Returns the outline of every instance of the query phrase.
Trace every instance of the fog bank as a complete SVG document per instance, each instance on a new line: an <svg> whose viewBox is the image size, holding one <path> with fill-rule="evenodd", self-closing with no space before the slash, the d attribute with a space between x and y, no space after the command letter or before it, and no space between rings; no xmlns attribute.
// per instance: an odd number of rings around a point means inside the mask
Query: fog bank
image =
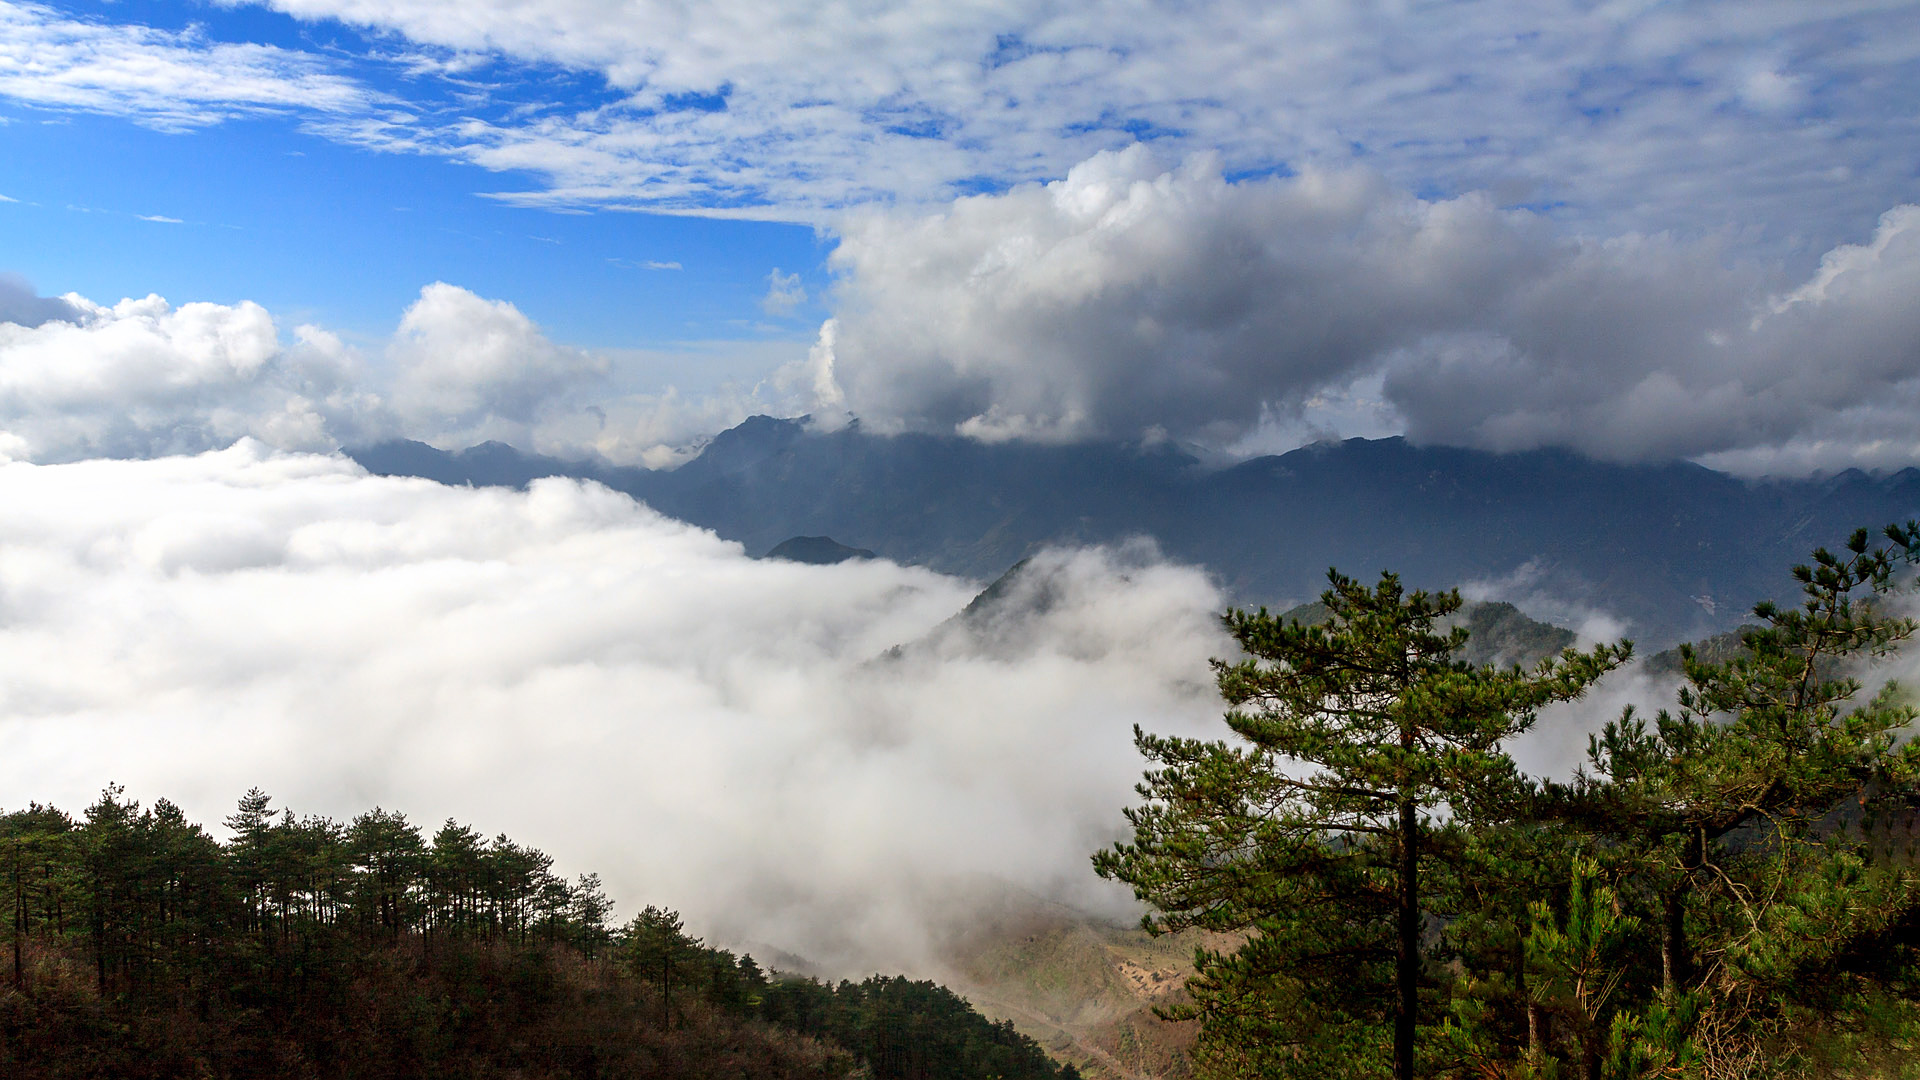
<svg viewBox="0 0 1920 1080"><path fill-rule="evenodd" d="M979 585L877 560L822 567L749 559L741 549L596 486L554 479L523 493L369 477L340 457L277 453L246 440L227 451L155 460L0 466L0 737L0 805L48 800L77 813L111 780L144 802L165 795L211 825L253 784L297 810L343 817L380 804L431 828L447 815L551 852L564 872L600 871L626 915L645 902L682 908L698 933L777 946L838 970L912 967L956 883L987 880L1094 909L1125 911L1125 895L1092 877L1087 854L1116 835L1139 770L1130 727L1202 732L1218 717L1205 662L1226 647L1212 617L1221 599L1199 571L1158 563L1150 549L1043 554L1028 577L1045 602L1014 595L988 639L947 630L888 659L890 647L923 639L968 603Z"/></svg>

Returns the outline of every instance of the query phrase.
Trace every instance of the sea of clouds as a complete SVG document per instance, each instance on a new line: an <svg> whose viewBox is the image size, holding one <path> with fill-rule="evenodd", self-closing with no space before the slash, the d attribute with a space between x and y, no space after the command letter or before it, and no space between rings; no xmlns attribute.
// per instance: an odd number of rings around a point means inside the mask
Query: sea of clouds
<svg viewBox="0 0 1920 1080"><path fill-rule="evenodd" d="M670 904L719 941L769 943L836 971L924 966L956 891L984 881L1114 915L1127 912L1125 893L1093 878L1087 856L1119 834L1139 769L1130 728L1200 733L1218 722L1206 661L1227 648L1213 617L1221 598L1199 570L1162 564L1147 548L1047 553L1027 580L1051 599L1018 617L1019 650L949 631L926 638L972 599L978 584L877 560L823 567L748 558L742 549L595 485L548 479L523 492L368 476L343 457L277 452L249 438L224 451L159 459L0 465L0 772L9 809L33 799L79 811L111 780L142 801L166 796L211 825L252 785L298 811L344 817L380 804L431 828L448 815L549 851L565 872L599 871L628 916L643 903Z"/></svg>
<svg viewBox="0 0 1920 1080"><path fill-rule="evenodd" d="M296 811L345 818L376 805L406 813L429 830L447 816L549 851L563 873L601 872L625 915L653 902L684 910L697 933L837 974L890 969L940 975L943 946L987 905L1049 901L1125 922L1134 912L1124 889L1093 877L1087 855L1122 835L1141 767L1131 730L1224 738L1207 660L1234 652L1217 619L1224 595L1200 568L1168 564L1149 543L1039 553L989 612L960 618L983 584L876 559L820 567L762 558L596 484L549 478L520 491L371 476L343 456L278 450L247 436L223 450L149 458L0 463L0 764L7 809L35 799L79 811L110 781L144 802L165 796L211 826L254 785ZM1650 711L1672 701L1672 684L1634 667L1610 675L1586 701L1548 709L1513 749L1523 770L1565 778L1583 763L1586 735L1630 702ZM1516 598L1543 613L1553 597L1525 577L1473 586ZM1600 612L1551 611L1596 638L1618 631Z"/></svg>

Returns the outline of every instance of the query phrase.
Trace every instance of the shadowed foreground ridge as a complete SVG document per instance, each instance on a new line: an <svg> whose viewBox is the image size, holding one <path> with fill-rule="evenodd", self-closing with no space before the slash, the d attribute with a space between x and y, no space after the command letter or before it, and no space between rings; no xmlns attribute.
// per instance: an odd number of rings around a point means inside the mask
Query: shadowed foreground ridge
<svg viewBox="0 0 1920 1080"><path fill-rule="evenodd" d="M705 945L685 932L676 913L649 906L622 927L607 924L610 907L593 874L568 882L551 874L551 858L501 836L489 841L450 820L429 838L399 815L375 809L346 824L272 811L266 795L251 791L227 823L235 839L222 845L163 799L145 810L112 787L78 819L43 805L0 815L0 894L8 926L5 980L0 986L0 1077L212 1077L823 1078L855 1076L907 1080L994 1076L1015 1080L1073 1077L1007 1023L993 1024L945 987L897 976L834 984L761 970L752 958Z"/></svg>

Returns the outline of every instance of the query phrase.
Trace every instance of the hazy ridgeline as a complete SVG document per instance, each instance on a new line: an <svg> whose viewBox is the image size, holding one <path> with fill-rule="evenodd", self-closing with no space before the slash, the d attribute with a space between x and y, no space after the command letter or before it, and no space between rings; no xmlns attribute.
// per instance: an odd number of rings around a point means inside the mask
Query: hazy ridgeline
<svg viewBox="0 0 1920 1080"><path fill-rule="evenodd" d="M430 833L380 808L343 822L273 810L266 794L251 790L225 823L233 838L223 845L164 799L144 809L111 787L78 817L38 804L0 816L0 888L4 889L10 950L6 988L0 991L0 1071L9 1076L681 1076L834 1077L860 1069L876 1080L960 1077L1051 1078L1062 1073L1030 1039L986 1020L944 987L895 976L834 984L763 971L752 958L705 945L684 931L676 914L652 906L618 926L596 875L561 879L544 853L449 821Z"/></svg>

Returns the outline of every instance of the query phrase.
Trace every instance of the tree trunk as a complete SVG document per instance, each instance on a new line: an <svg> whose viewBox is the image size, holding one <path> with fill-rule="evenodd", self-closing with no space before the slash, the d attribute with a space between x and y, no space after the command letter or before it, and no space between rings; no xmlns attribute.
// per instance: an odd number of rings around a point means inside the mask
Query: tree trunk
<svg viewBox="0 0 1920 1080"><path fill-rule="evenodd" d="M1414 800L1403 796L1399 802L1399 861L1398 946L1396 972L1398 995L1394 1035L1395 1080L1413 1080L1419 958L1420 919L1417 873L1417 820Z"/></svg>
<svg viewBox="0 0 1920 1080"><path fill-rule="evenodd" d="M1548 1036L1546 1025L1547 1018L1538 1004L1529 1000L1526 1005L1526 1011L1528 1027L1528 1052L1527 1061L1531 1077L1544 1073L1546 1054L1546 1043Z"/></svg>
<svg viewBox="0 0 1920 1080"><path fill-rule="evenodd" d="M1682 990L1686 981L1690 978L1690 959L1685 927L1686 900L1688 891L1686 884L1682 883L1666 891L1662 898L1661 944L1663 989L1670 1000Z"/></svg>
<svg viewBox="0 0 1920 1080"><path fill-rule="evenodd" d="M16 861L14 877L15 891L15 902L13 948L13 980L16 988L24 988L23 946L27 925L25 900L21 869Z"/></svg>

